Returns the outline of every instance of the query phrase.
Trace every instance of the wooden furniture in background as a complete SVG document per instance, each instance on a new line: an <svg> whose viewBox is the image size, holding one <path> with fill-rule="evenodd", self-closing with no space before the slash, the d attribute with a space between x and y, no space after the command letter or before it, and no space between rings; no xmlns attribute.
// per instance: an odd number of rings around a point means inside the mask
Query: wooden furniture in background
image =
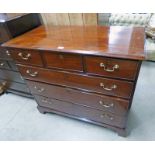
<svg viewBox="0 0 155 155"><path fill-rule="evenodd" d="M17 64L20 72L26 80L28 85L38 104L38 108L41 113L51 112L65 116L74 118L106 127L115 130L119 135L124 136L126 135L126 126L129 110L131 106L136 84L142 60L145 59L144 48L144 28L119 27L89 26L54 26L48 27L42 26L2 45L6 47Z"/></svg>
<svg viewBox="0 0 155 155"><path fill-rule="evenodd" d="M9 20L15 18L19 18L19 16L22 16L28 14L26 13L1 13L0 16L2 17L3 16L3 18L0 19L2 19Z"/></svg>
<svg viewBox="0 0 155 155"><path fill-rule="evenodd" d="M3 91L10 92L20 95L29 97L33 97L32 96L28 88L25 83L24 79L21 76L14 62L10 56L10 53L6 50L0 45L0 93L1 93L5 92ZM40 25L41 25L40 19L38 14L0 14L0 44L1 44L17 36L35 28Z"/></svg>

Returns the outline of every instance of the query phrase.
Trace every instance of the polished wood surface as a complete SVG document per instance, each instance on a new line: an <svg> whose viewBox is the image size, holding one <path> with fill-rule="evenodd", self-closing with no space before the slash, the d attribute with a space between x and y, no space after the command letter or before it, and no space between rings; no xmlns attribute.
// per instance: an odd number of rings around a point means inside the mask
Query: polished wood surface
<svg viewBox="0 0 155 155"><path fill-rule="evenodd" d="M92 94L93 93L84 92L69 88L65 87L60 87L43 83L28 80L26 81L30 89L32 94L40 95L42 96L49 97L66 101L67 102L75 103L79 105L87 106L88 107L111 112L118 115L126 115L129 105L129 101L127 100L122 99L113 97L109 97L104 95Z"/></svg>
<svg viewBox="0 0 155 155"><path fill-rule="evenodd" d="M136 27L132 27L110 26L112 27L104 26L48 26L41 26L37 28L8 42L3 44L4 47L12 47L17 48L45 50L61 52L74 53L90 55L95 55L113 57L131 59L142 60L145 58L144 47L144 43L145 35L144 28Z"/></svg>
<svg viewBox="0 0 155 155"><path fill-rule="evenodd" d="M116 96L129 99L130 98L132 93L133 85L131 82L117 80L105 78L102 78L90 76L83 74L72 73L60 71L54 71L56 70L51 71L46 69L43 69L35 67L29 67L21 65L18 65L20 71L24 78L36 81L45 82L45 83L61 85L83 90L91 92L95 92L103 94L111 95L112 96ZM112 88L115 84L117 87L118 88ZM105 86L101 86L102 83ZM26 72L30 71L29 72L29 73ZM36 75L34 74L37 73Z"/></svg>

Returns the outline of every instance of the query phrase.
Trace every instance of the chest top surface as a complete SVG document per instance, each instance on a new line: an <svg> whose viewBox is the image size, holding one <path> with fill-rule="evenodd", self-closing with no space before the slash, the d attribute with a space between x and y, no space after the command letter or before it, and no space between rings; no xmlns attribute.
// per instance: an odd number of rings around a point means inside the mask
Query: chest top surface
<svg viewBox="0 0 155 155"><path fill-rule="evenodd" d="M37 28L11 40L3 44L4 47L18 48L29 49L46 50L50 51L61 52L74 53L90 55L104 56L120 58L125 58L129 59L142 60L145 58L144 46L145 38L145 33L144 28L140 27L132 27L112 26L41 26Z"/></svg>

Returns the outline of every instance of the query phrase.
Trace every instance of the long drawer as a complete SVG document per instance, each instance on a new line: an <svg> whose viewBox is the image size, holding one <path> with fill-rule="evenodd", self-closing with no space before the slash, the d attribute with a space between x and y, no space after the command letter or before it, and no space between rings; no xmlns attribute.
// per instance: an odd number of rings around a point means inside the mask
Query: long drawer
<svg viewBox="0 0 155 155"><path fill-rule="evenodd" d="M111 113L104 112L99 110L92 109L87 107L81 106L66 102L49 98L44 97L36 95L35 96L35 97L39 106L45 107L61 112L66 113L70 115L77 116L81 118L86 119L97 122L103 123L114 126L118 127L123 128L125 127L125 123L126 117L123 117L117 116Z"/></svg>
<svg viewBox="0 0 155 155"><path fill-rule="evenodd" d="M91 74L99 75L108 77L126 79L131 80L135 80L135 78L137 74L138 69L139 61L127 60L122 59L118 59L102 57L98 57L86 56L85 59L86 71Z"/></svg>
<svg viewBox="0 0 155 155"><path fill-rule="evenodd" d="M95 92L108 95L115 96L116 96L129 99L131 95L133 88L133 84L134 83L120 80L109 79L107 78L102 78L90 76L83 74L78 74L66 72L52 70L42 69L37 67L33 67L21 65L18 65L18 67L22 75L23 76L27 79L54 84L66 86L79 89L84 90L91 92Z"/></svg>
<svg viewBox="0 0 155 155"><path fill-rule="evenodd" d="M127 100L122 99L113 97L109 97L104 95L99 95L91 93L88 93L64 87L56 86L38 82L30 81L28 80L26 81L30 89L32 94L43 95L41 96L49 97L62 100L69 102L75 103L81 105L87 106L93 108L105 111L105 110L116 114L119 115L125 115L127 112L129 105L129 101Z"/></svg>

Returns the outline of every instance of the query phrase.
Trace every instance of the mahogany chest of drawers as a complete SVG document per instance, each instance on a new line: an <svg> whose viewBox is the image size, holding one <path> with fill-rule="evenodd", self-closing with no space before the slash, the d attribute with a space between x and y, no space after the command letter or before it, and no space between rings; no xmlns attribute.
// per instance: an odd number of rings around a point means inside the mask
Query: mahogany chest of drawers
<svg viewBox="0 0 155 155"><path fill-rule="evenodd" d="M21 76L15 63L10 56L10 55L9 51L8 51L2 47L1 48L1 44L15 37L33 29L34 28L41 25L41 22L38 14L34 13L36 14L25 14L11 18L8 17L4 14L0 14L0 94L4 92L9 92L24 96L28 97L32 97L32 96L24 80Z"/></svg>
<svg viewBox="0 0 155 155"><path fill-rule="evenodd" d="M142 60L145 58L144 49L144 42L145 36L143 28L122 27L84 26L63 26L49 27L41 26L2 45L10 52L13 59L16 63L21 74L23 76L38 104L38 110L42 113L50 112L74 118L96 124L116 131L119 135L124 136L126 135L126 124L129 111L131 106L137 80Z"/></svg>

